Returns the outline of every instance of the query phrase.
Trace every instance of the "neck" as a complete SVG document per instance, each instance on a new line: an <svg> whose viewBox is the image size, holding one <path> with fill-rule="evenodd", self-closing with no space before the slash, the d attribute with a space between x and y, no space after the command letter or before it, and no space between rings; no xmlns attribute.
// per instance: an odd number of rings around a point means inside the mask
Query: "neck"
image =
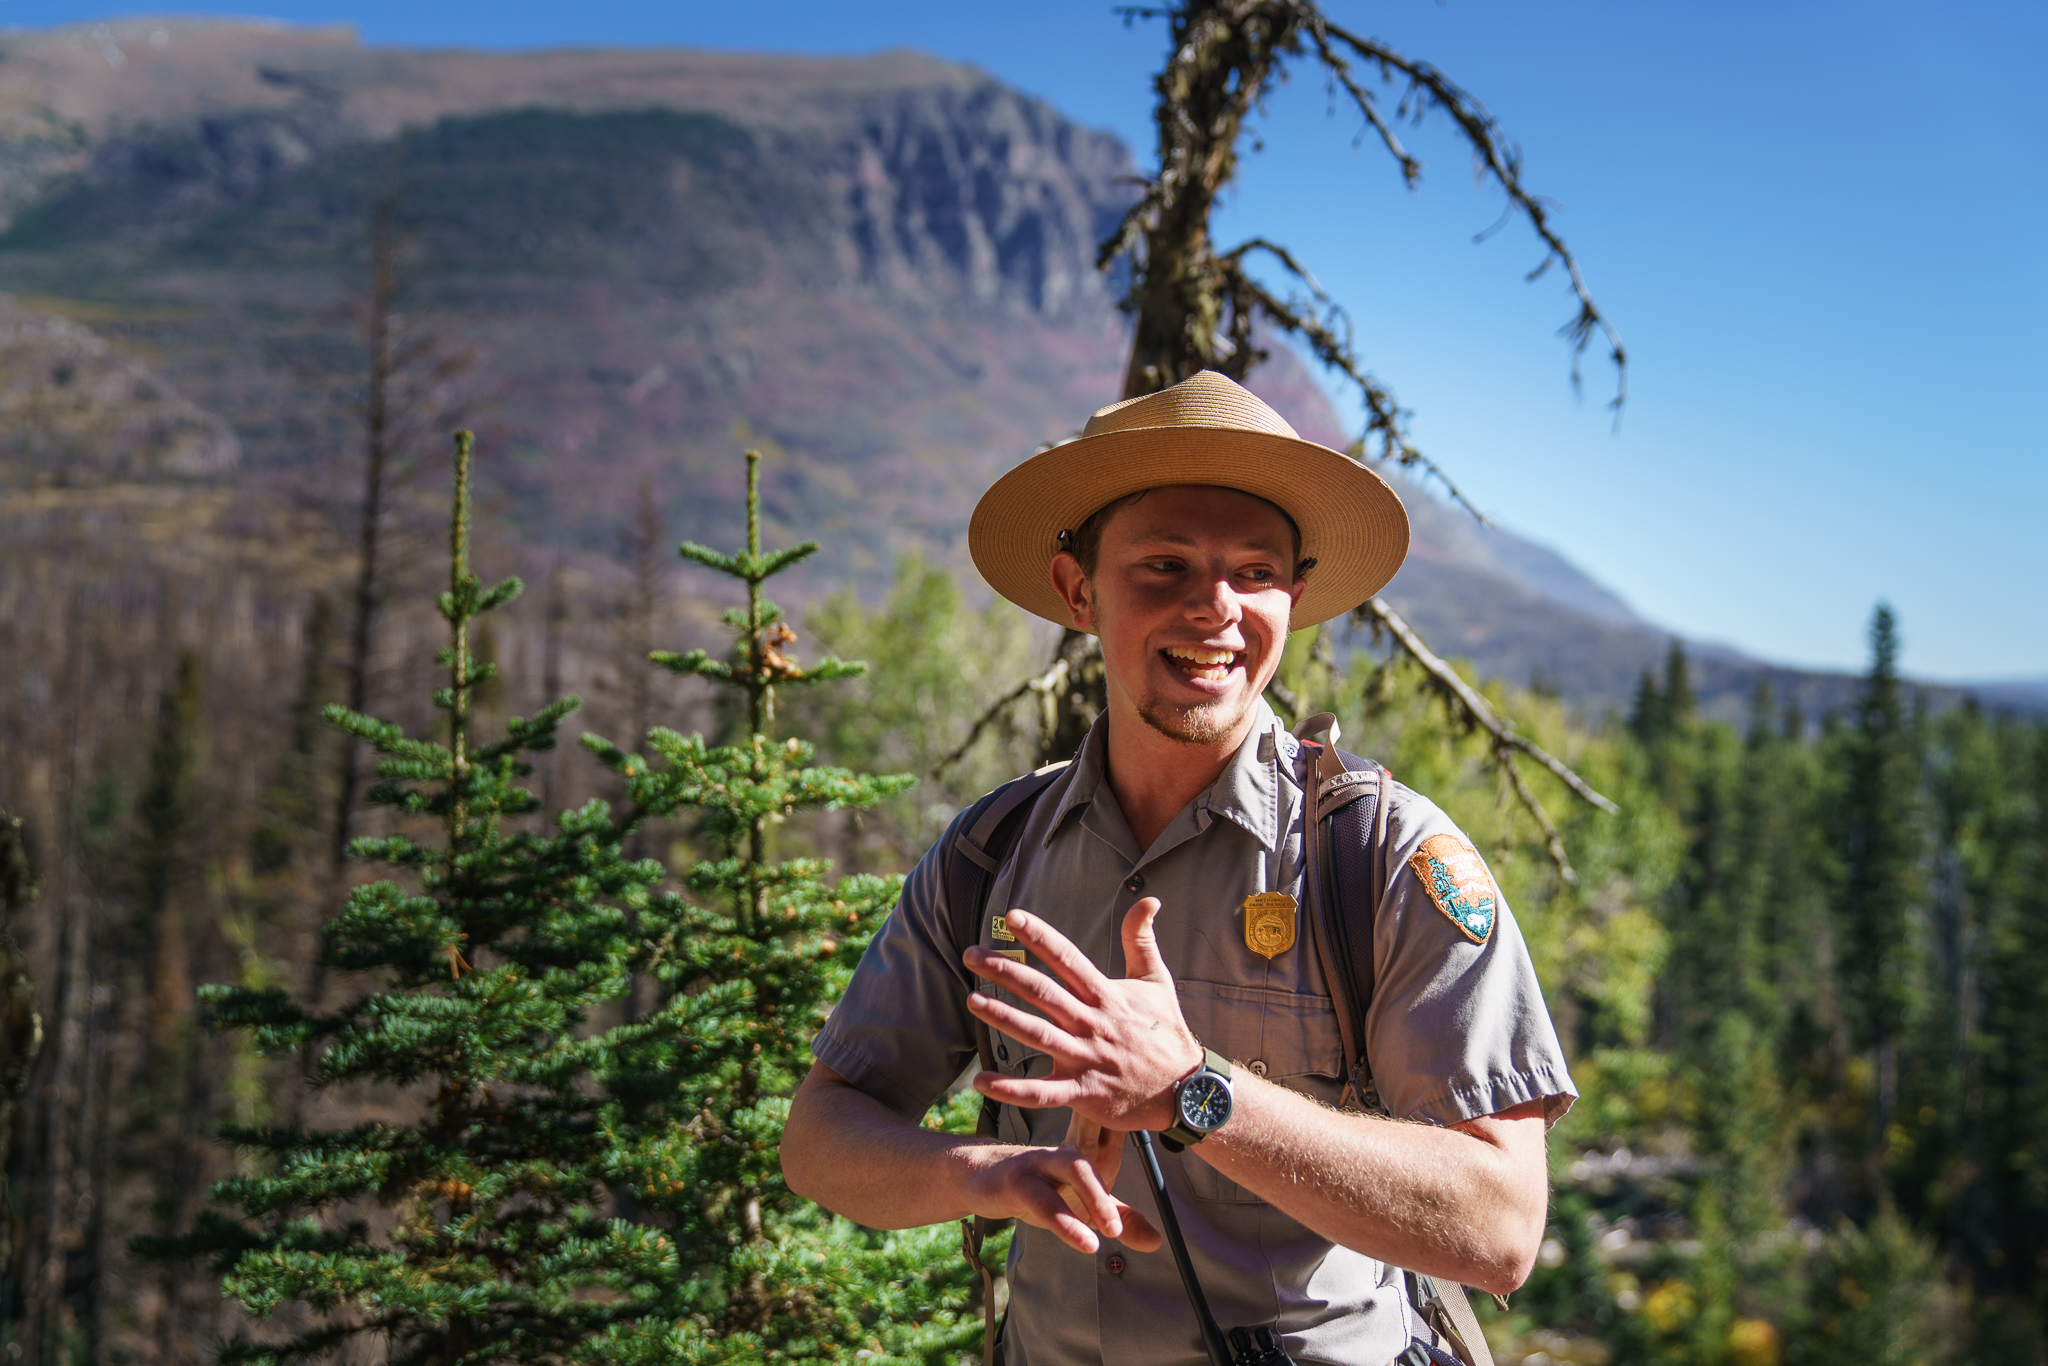
<svg viewBox="0 0 2048 1366"><path fill-rule="evenodd" d="M1183 808L1216 780L1257 723L1259 710L1255 704L1225 736L1205 744L1184 743L1162 734L1143 720L1130 700L1112 689L1106 739L1107 780L1139 851L1147 850Z"/></svg>

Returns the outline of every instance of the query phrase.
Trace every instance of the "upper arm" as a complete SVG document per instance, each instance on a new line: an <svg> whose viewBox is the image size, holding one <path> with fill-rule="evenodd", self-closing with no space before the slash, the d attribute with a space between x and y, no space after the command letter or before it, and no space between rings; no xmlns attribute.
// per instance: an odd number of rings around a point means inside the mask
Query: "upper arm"
<svg viewBox="0 0 2048 1366"><path fill-rule="evenodd" d="M1555 1123L1576 1095L1525 942L1484 861L1434 804L1391 784L1388 878L1373 926L1375 985L1366 1016L1366 1049L1380 1094L1390 1114L1448 1125L1519 1112L1531 1102L1540 1102L1543 1119ZM1417 864L1427 867L1433 882L1426 888Z"/></svg>
<svg viewBox="0 0 2048 1366"><path fill-rule="evenodd" d="M944 883L944 850L954 831L950 829L907 877L899 902L860 959L847 989L812 1042L812 1053L832 1079L859 1090L900 1117L915 1122L961 1072L974 1048L972 1026L964 1004L972 986L950 923Z"/></svg>

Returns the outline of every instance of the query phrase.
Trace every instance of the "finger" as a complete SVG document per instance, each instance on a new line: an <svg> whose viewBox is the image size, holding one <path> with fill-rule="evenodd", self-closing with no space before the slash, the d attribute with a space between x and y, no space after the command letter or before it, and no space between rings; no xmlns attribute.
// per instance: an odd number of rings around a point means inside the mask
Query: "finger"
<svg viewBox="0 0 2048 1366"><path fill-rule="evenodd" d="M1075 1214L1110 1237L1119 1237L1123 1231L1116 1198L1106 1189L1092 1164L1069 1149L1047 1150L1047 1162L1055 1166L1062 1191L1073 1193L1067 1201Z"/></svg>
<svg viewBox="0 0 2048 1366"><path fill-rule="evenodd" d="M1124 1150L1125 1134L1121 1131L1105 1128L1100 1131L1100 1140L1095 1150L1090 1156L1105 1185L1113 1187L1119 1174Z"/></svg>
<svg viewBox="0 0 2048 1366"><path fill-rule="evenodd" d="M1058 1189L1064 1202L1075 1216L1098 1230L1102 1236L1121 1238L1124 1232L1120 1211L1123 1207L1117 1202L1112 1201L1112 1210L1106 1218L1093 1208L1086 1194L1072 1185L1061 1183Z"/></svg>
<svg viewBox="0 0 2048 1366"><path fill-rule="evenodd" d="M1159 949L1155 929L1156 918L1163 905L1157 897L1146 897L1134 904L1124 918L1121 931L1125 954L1127 977L1144 979L1171 984L1171 976Z"/></svg>
<svg viewBox="0 0 2048 1366"><path fill-rule="evenodd" d="M1070 1210L1056 1192L1055 1184L1041 1179L1024 1182L1018 1197L1025 1207L1020 1215L1027 1222L1050 1231L1078 1251L1091 1254L1098 1250L1101 1241L1088 1223Z"/></svg>
<svg viewBox="0 0 2048 1366"><path fill-rule="evenodd" d="M1118 1202L1118 1212L1123 1231L1115 1237L1127 1246L1138 1252L1155 1252L1162 1246L1163 1240L1160 1233L1143 1214L1122 1202Z"/></svg>
<svg viewBox="0 0 2048 1366"><path fill-rule="evenodd" d="M1079 1059L1080 1041L1040 1016L1029 1013L998 999L978 993L971 993L967 999L969 1011L991 1027L1052 1055L1064 1065L1075 1065Z"/></svg>
<svg viewBox="0 0 2048 1366"><path fill-rule="evenodd" d="M1062 1146L1073 1150L1094 1164L1106 1187L1113 1186L1119 1169L1125 1140L1124 1132L1109 1128L1075 1110L1071 1115L1069 1129Z"/></svg>
<svg viewBox="0 0 2048 1366"><path fill-rule="evenodd" d="M999 1073L983 1071L976 1074L972 1083L978 1093L1002 1103L1027 1108L1061 1108L1069 1106L1081 1095L1080 1082L1070 1079L1031 1079L1006 1077Z"/></svg>
<svg viewBox="0 0 2048 1366"><path fill-rule="evenodd" d="M963 955L963 964L978 976L1007 988L1020 997L1032 1002L1065 1028L1079 1031L1083 1026L1083 1015L1090 1008L1045 973L984 949L971 947Z"/></svg>
<svg viewBox="0 0 2048 1366"><path fill-rule="evenodd" d="M1006 918L1006 928L1015 934L1018 940L1050 966L1060 979L1087 1005L1096 1006L1102 1002L1109 980L1084 953L1055 928L1027 912L1013 909Z"/></svg>

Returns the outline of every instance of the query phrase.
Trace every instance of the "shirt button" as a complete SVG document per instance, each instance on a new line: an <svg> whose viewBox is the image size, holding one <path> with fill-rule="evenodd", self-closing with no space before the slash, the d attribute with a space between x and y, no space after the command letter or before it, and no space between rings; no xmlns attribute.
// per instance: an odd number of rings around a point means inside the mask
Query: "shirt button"
<svg viewBox="0 0 2048 1366"><path fill-rule="evenodd" d="M1253 1060L1248 1065L1250 1070L1253 1074L1262 1078L1266 1077L1268 1073L1268 1065L1261 1060Z"/></svg>
<svg viewBox="0 0 2048 1366"><path fill-rule="evenodd" d="M1121 1255L1113 1254L1107 1258L1106 1265L1108 1271L1114 1275L1121 1275L1125 1267L1125 1262Z"/></svg>
<svg viewBox="0 0 2048 1366"><path fill-rule="evenodd" d="M996 1048L996 1052L999 1060L1004 1062L1008 1062L1009 1056L1006 1044L999 1043Z"/></svg>
<svg viewBox="0 0 2048 1366"><path fill-rule="evenodd" d="M1123 884L1125 890L1130 893L1135 894L1141 891L1144 886L1144 879L1141 874L1133 873Z"/></svg>

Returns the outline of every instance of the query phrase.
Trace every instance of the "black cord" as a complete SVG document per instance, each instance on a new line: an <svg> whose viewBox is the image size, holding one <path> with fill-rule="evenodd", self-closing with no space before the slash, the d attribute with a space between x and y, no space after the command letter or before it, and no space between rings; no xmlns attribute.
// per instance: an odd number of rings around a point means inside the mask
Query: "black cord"
<svg viewBox="0 0 2048 1366"><path fill-rule="evenodd" d="M1232 1355L1203 1294L1168 1194L1163 1173L1149 1131L1135 1130L1132 1134L1138 1148L1166 1237L1190 1301L1196 1312L1205 1348L1213 1366L1232 1366Z"/></svg>

